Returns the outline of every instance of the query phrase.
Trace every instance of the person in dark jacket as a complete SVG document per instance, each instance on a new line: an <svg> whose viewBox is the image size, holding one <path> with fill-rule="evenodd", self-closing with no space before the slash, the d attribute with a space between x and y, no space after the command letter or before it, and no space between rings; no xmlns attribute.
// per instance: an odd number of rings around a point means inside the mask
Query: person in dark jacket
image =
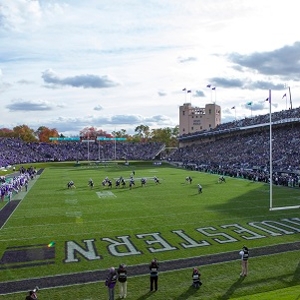
<svg viewBox="0 0 300 300"><path fill-rule="evenodd" d="M127 272L125 264L120 264L118 269L117 270L118 276L119 288L120 294L120 298L124 298L125 299L127 295Z"/></svg>
<svg viewBox="0 0 300 300"><path fill-rule="evenodd" d="M193 268L192 275L192 286L196 288L199 288L202 284L202 283L200 279L201 275L198 269L197 268Z"/></svg>
<svg viewBox="0 0 300 300"><path fill-rule="evenodd" d="M38 299L37 294L37 290L39 289L35 288L34 290L29 291L29 295L26 296L25 300L36 300Z"/></svg>
<svg viewBox="0 0 300 300"><path fill-rule="evenodd" d="M154 287L156 292L158 289L158 273L159 265L156 259L153 259L150 264L149 266L150 274L150 291L154 291L153 290Z"/></svg>
<svg viewBox="0 0 300 300"><path fill-rule="evenodd" d="M108 299L110 300L114 300L114 290L117 280L117 273L114 267L111 267L109 270L109 272L106 279L105 284L107 286L108 290Z"/></svg>

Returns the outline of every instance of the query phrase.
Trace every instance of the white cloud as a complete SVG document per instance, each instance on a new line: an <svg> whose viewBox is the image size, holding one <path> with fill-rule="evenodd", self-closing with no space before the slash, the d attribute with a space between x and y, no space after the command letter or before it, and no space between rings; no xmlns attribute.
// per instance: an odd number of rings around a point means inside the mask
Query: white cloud
<svg viewBox="0 0 300 300"><path fill-rule="evenodd" d="M94 0L85 1L73 0L2 0L0 11L0 82L1 104L7 110L0 120L4 127L12 126L12 121L26 123L30 126L56 124L59 132L81 130L80 126L91 125L113 131L117 127L130 128L143 123L153 128L178 125L178 106L187 101L198 107L215 100L222 108L224 120L227 120L227 110L236 105L237 119L251 114L245 105L249 101L258 104L256 113L267 113L268 109L262 102L268 95L268 89L272 89L272 110L286 109L286 101L282 100L283 93L287 92L287 87L291 87L294 108L300 105L298 63L300 59L298 32L298 9L294 0L279 1L243 0L214 0L210 1L188 0L184 1ZM217 87L216 92L206 87L209 83ZM184 87L193 91L190 95L182 92ZM232 117L232 110L228 115Z"/></svg>
<svg viewBox="0 0 300 300"><path fill-rule="evenodd" d="M42 18L42 13L39 1L17 0L12 1L8 0L2 0L0 12L0 19L1 21L0 25L0 29L9 31L14 32L24 32L37 26Z"/></svg>
<svg viewBox="0 0 300 300"><path fill-rule="evenodd" d="M69 86L73 87L94 88L102 88L113 87L119 85L117 82L115 82L106 75L102 76L101 76L90 74L79 75L60 78L53 70L49 69L47 70L46 70L42 73L42 77L45 83L50 85L51 86Z"/></svg>
<svg viewBox="0 0 300 300"><path fill-rule="evenodd" d="M47 111L51 110L56 106L46 101L29 101L21 99L16 99L18 100L13 100L10 104L6 105L6 107L9 111L13 112L18 111ZM64 105L60 104L56 107L64 107Z"/></svg>
<svg viewBox="0 0 300 300"><path fill-rule="evenodd" d="M103 109L101 105L98 105L94 107L94 110L99 111Z"/></svg>

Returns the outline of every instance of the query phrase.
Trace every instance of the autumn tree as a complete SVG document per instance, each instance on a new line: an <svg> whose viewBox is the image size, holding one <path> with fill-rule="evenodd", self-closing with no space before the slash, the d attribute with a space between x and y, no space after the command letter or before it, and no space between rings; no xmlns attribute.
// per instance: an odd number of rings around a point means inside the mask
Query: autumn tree
<svg viewBox="0 0 300 300"><path fill-rule="evenodd" d="M28 142L36 142L38 141L35 135L35 131L27 126L28 125L20 125L15 127L14 126L13 131L15 136L21 138L23 141Z"/></svg>
<svg viewBox="0 0 300 300"><path fill-rule="evenodd" d="M98 129L94 127L85 127L84 129L80 131L80 137L83 139L88 139L92 140L92 139L96 140L97 137L102 136L110 138L113 137L113 136L105 131L101 130L103 129Z"/></svg>
<svg viewBox="0 0 300 300"><path fill-rule="evenodd" d="M0 137L5 137L10 138L8 137L13 137L15 136L13 130L6 128L1 128L0 131Z"/></svg>
<svg viewBox="0 0 300 300"><path fill-rule="evenodd" d="M50 142L50 137L59 137L59 135L56 129L55 128L51 129L48 129L50 128L44 126L40 126L35 133L38 138L40 142Z"/></svg>

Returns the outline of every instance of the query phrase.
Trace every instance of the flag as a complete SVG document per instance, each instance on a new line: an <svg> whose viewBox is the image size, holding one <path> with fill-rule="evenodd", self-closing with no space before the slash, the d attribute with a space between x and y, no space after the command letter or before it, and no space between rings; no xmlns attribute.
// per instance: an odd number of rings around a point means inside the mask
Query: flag
<svg viewBox="0 0 300 300"><path fill-rule="evenodd" d="M211 85L209 84L208 83L207 88L211 88Z"/></svg>
<svg viewBox="0 0 300 300"><path fill-rule="evenodd" d="M271 100L268 96L268 99L267 97L265 101L269 101L267 102L271 103Z"/></svg>
<svg viewBox="0 0 300 300"><path fill-rule="evenodd" d="M252 104L252 102L248 102L247 105L251 106Z"/></svg>
<svg viewBox="0 0 300 300"><path fill-rule="evenodd" d="M235 109L235 106L234 106L230 109Z"/></svg>
<svg viewBox="0 0 300 300"><path fill-rule="evenodd" d="M286 98L286 93L285 93L282 98L282 100L285 96Z"/></svg>
<svg viewBox="0 0 300 300"><path fill-rule="evenodd" d="M191 93L192 91L191 90L187 90L187 93Z"/></svg>
<svg viewBox="0 0 300 300"><path fill-rule="evenodd" d="M53 241L48 244L48 248L55 246L55 242Z"/></svg>
<svg viewBox="0 0 300 300"><path fill-rule="evenodd" d="M216 87L213 87L212 90L216 90Z"/></svg>

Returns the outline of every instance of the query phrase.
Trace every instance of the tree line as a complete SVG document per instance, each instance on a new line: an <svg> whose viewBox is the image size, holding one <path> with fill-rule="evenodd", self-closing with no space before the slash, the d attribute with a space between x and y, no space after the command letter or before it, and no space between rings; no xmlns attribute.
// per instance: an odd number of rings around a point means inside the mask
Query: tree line
<svg viewBox="0 0 300 300"><path fill-rule="evenodd" d="M168 147L177 147L178 143L177 138L179 134L179 126L154 129L150 129L150 127L146 125L140 125L135 128L133 135L128 134L126 130L123 129L109 133L95 127L86 127L82 129L79 133L80 138L85 139L96 140L97 137L118 138L126 138L126 141L133 142L160 142L164 143ZM26 125L20 125L13 128L14 129L2 128L0 130L0 137L13 138L19 138L26 142L34 142L53 143L57 143L57 141L50 141L50 137L66 137L62 134L59 134L55 128L49 128L45 126L41 126L36 130L31 128Z"/></svg>

